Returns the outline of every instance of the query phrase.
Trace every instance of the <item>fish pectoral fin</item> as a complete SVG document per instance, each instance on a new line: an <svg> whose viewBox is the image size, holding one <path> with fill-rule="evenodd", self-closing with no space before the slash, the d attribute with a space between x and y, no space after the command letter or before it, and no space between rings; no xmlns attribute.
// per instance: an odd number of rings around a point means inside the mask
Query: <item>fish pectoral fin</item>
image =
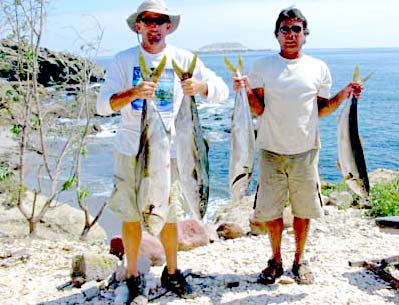
<svg viewBox="0 0 399 305"><path fill-rule="evenodd" d="M167 129L166 132L167 135L170 142L172 136L171 131L170 129Z"/></svg>
<svg viewBox="0 0 399 305"><path fill-rule="evenodd" d="M338 169L341 170L342 170L342 167L340 162L338 160L336 164Z"/></svg>
<svg viewBox="0 0 399 305"><path fill-rule="evenodd" d="M236 183L243 178L247 176L247 175L246 173L242 173L237 176L236 177L232 183L232 186L236 184L234 183Z"/></svg>
<svg viewBox="0 0 399 305"><path fill-rule="evenodd" d="M364 182L360 177L356 179L354 179L356 183L359 187L364 188L365 184L364 186Z"/></svg>

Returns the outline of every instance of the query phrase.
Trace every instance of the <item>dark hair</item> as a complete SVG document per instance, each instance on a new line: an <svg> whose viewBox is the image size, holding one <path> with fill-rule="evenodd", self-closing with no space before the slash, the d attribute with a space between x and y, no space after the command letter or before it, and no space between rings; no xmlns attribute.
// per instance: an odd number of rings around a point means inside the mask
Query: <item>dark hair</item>
<svg viewBox="0 0 399 305"><path fill-rule="evenodd" d="M301 21L302 21L303 25L304 34L307 35L309 34L309 30L307 27L307 20L299 9L290 7L285 9L281 11L276 21L275 29L274 33L277 38L281 22L285 20L292 19L297 19Z"/></svg>

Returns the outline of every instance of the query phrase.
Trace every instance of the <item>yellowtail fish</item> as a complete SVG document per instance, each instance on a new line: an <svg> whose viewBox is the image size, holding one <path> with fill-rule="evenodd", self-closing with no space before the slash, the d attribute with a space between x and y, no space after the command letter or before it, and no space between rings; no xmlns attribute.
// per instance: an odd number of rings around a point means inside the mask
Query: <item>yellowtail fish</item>
<svg viewBox="0 0 399 305"><path fill-rule="evenodd" d="M170 160L170 137L168 132L153 100L144 100L141 122L141 132L139 148L136 158L135 174L136 180L136 198L138 207L142 217L142 222L146 230L153 235L158 235L166 222L169 206L169 200L171 183ZM157 82L166 64L166 57L163 58L157 68L150 74L141 52L138 57L143 80L150 80Z"/></svg>
<svg viewBox="0 0 399 305"><path fill-rule="evenodd" d="M183 193L188 205L186 209L199 219L202 219L205 214L208 202L209 194L209 174L208 151L208 147L202 132L195 100L193 96L184 96L179 110L175 120L177 165L180 180ZM196 64L197 57L195 54L186 73L172 59L172 65L176 73L181 80L191 78Z"/></svg>
<svg viewBox="0 0 399 305"><path fill-rule="evenodd" d="M364 199L364 205L367 206L370 204L369 192L370 188L366 165L362 145L359 137L358 126L357 107L358 109L358 99L352 95L346 102L338 119L338 148L339 166L345 181L352 191ZM354 83L359 81L359 70L357 66L355 70L353 79ZM372 74L370 74L359 82L363 83L368 80Z"/></svg>
<svg viewBox="0 0 399 305"><path fill-rule="evenodd" d="M245 88L241 88L236 94L232 118L231 133L231 144L229 166L229 181L231 201L232 203L239 202L246 193L252 178L253 168L255 153L255 133L252 118ZM240 77L243 72L243 65L242 58L239 56L237 69L233 66L226 56L224 57L224 61L232 75Z"/></svg>

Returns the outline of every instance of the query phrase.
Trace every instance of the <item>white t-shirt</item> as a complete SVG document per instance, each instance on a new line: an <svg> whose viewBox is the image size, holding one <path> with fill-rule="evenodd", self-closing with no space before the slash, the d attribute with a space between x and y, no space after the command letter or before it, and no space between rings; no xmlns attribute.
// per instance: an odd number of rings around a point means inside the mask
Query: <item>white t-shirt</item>
<svg viewBox="0 0 399 305"><path fill-rule="evenodd" d="M264 100L265 108L263 113L258 119L257 148L266 150L281 154L295 154L304 152L320 146L318 130L318 114L317 97L329 98L332 81L330 72L326 64L321 60L305 55L293 60L284 59L280 54L275 54L260 59L255 62L252 70L249 75L249 81L252 88L264 88Z"/></svg>
<svg viewBox="0 0 399 305"><path fill-rule="evenodd" d="M180 84L180 80L174 72L171 64L172 58L185 71L187 70L193 57L192 53L182 49L167 45L163 52L156 54L152 54L147 52L140 46L128 49L117 54L113 59L112 63L105 76L106 80L101 87L101 91L97 100L97 112L101 115L109 115L114 112L110 106L110 97L115 93L126 90L136 85L141 79L141 74L138 61L138 55L140 51L143 53L147 67L152 68L157 67L165 54L167 58L166 67L158 82L158 88L156 94L156 104L167 129L171 130L172 136L172 155L174 158L174 119L179 109L183 96L183 92ZM120 125L115 138L114 147L116 151L126 155L135 155L138 149L141 129L141 120L142 100L137 99L128 104L121 109L121 118ZM204 66L202 61L198 58L193 75L196 78L206 82L208 86L208 95L205 101L212 101L221 102L228 98L228 88L222 78L217 76L214 72Z"/></svg>

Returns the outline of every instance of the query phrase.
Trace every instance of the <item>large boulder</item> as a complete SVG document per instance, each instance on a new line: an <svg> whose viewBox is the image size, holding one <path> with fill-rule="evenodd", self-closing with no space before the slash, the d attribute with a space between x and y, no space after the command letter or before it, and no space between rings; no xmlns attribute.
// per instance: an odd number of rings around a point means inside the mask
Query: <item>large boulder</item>
<svg viewBox="0 0 399 305"><path fill-rule="evenodd" d="M45 239L54 240L60 240L60 236L67 240L78 240L83 230L85 219L84 212L69 205L54 201L51 208L45 214L41 221L36 224L35 236ZM29 234L29 229L27 221L17 207L7 208L7 204L0 204L0 230L9 236L25 236ZM106 239L106 234L104 229L97 222L90 230L85 240L88 242L99 242L103 243ZM31 211L35 195L31 192L26 192L26 195L23 199L23 205L27 211ZM39 194L37 197L36 208L37 213L40 211L47 199L45 196Z"/></svg>
<svg viewBox="0 0 399 305"><path fill-rule="evenodd" d="M45 48L40 48L38 56L39 71L38 76L38 82L44 86L49 86L61 84L75 85L81 83L80 75L82 71L91 69L90 82L97 82L103 79L104 75L104 69L88 59L73 55L68 53L52 51ZM18 58L18 54L21 49L23 54L27 54L30 47L26 44L19 45L15 42L9 39L2 39L0 42L0 77L12 81L18 80L16 70ZM24 79L25 77L24 72L20 72L20 78Z"/></svg>
<svg viewBox="0 0 399 305"><path fill-rule="evenodd" d="M245 234L243 230L239 225L232 223L223 223L217 228L217 232L219 236L219 238L226 239L233 239L241 237L243 237Z"/></svg>
<svg viewBox="0 0 399 305"><path fill-rule="evenodd" d="M190 250L202 246L208 245L210 241L207 230L198 220L189 218L178 222L177 221L178 241L178 250Z"/></svg>
<svg viewBox="0 0 399 305"><path fill-rule="evenodd" d="M250 226L250 220L253 216L254 195L250 196L245 196L240 202L236 203L229 203L221 207L216 211L215 216L215 223L219 226L222 224L227 224L231 223L236 224L243 230L245 235L251 231Z"/></svg>
<svg viewBox="0 0 399 305"><path fill-rule="evenodd" d="M150 259L152 266L162 266L165 262L165 256L164 249L161 243L157 237L153 236L146 232L143 232L141 243L139 249L139 256L141 257L145 257Z"/></svg>
<svg viewBox="0 0 399 305"><path fill-rule="evenodd" d="M146 232L143 232L142 237L141 243L139 249L139 260L140 258L144 261L148 261L150 266L162 266L165 262L165 255L163 247L161 243L157 237L151 235ZM125 251L122 238L119 236L114 236L110 242L110 254L117 256L121 261L125 256Z"/></svg>
<svg viewBox="0 0 399 305"><path fill-rule="evenodd" d="M399 172L394 170L389 169L379 168L369 173L369 179L371 186L372 186L376 184L380 184L392 182L394 180L399 177Z"/></svg>

